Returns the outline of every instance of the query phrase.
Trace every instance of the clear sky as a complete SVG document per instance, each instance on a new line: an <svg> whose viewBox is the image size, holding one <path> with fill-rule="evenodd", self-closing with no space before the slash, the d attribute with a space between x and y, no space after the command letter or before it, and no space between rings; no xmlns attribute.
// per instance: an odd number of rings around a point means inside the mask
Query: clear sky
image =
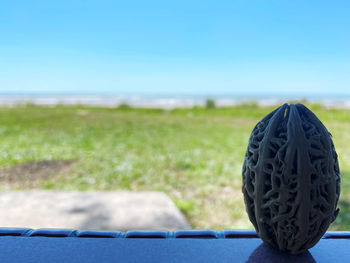
<svg viewBox="0 0 350 263"><path fill-rule="evenodd" d="M0 7L0 92L89 93L105 92L109 93L194 94L214 94L218 93L241 94L273 94L350 95L350 1L275 0L271 1L258 0L224 1L186 0L166 1L140 0L111 1L99 0L20 1L2 0Z"/></svg>

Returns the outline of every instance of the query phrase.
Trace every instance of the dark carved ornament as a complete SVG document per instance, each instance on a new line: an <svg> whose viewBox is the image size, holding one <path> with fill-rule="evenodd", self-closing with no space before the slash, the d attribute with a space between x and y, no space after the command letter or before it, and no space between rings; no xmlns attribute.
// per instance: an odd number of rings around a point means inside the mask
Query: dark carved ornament
<svg viewBox="0 0 350 263"><path fill-rule="evenodd" d="M259 236L264 242L278 249L295 254L303 252L315 245L335 219L339 211L337 207L340 191L340 176L337 155L330 134L320 120L308 108L301 104L291 105L284 104L263 118L254 128L250 137L243 167L243 192L247 213Z"/></svg>

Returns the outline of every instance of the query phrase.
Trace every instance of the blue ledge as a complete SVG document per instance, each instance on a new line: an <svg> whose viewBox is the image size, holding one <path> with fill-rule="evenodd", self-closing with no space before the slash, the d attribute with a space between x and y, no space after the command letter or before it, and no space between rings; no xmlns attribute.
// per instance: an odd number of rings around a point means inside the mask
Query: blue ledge
<svg viewBox="0 0 350 263"><path fill-rule="evenodd" d="M0 228L0 237L7 236L37 237L67 237L90 238L162 238L160 239L169 238L195 238L199 239L238 238L258 238L258 236L254 230L225 230L221 231L207 230L182 230L174 232L160 231L131 231L124 233L116 231L100 231L86 230L80 231L69 229L41 229L35 230L27 228ZM321 239L350 239L350 232L327 232Z"/></svg>
<svg viewBox="0 0 350 263"><path fill-rule="evenodd" d="M130 231L125 233L113 231L94 231L90 230L80 231L65 229L44 229L34 230L25 228L21 229L0 228L0 262L31 263L62 262L69 263L82 262L87 263L94 262L142 262L219 262L323 262L350 262L350 232L327 232L315 246L305 253L295 256L278 251L263 244L254 231L248 230L225 230L221 231L205 230L186 230L173 232L161 231Z"/></svg>
<svg viewBox="0 0 350 263"><path fill-rule="evenodd" d="M95 231L89 230L79 231L68 229L42 229L34 230L26 228L21 229L19 228L0 228L0 236L11 236L34 237L68 237L109 238L177 238L175 239L184 238L212 239L223 238L256 238L258 237L255 231L251 230L225 230L221 231L207 230L182 230L174 232L160 231L130 231L125 233L113 231Z"/></svg>

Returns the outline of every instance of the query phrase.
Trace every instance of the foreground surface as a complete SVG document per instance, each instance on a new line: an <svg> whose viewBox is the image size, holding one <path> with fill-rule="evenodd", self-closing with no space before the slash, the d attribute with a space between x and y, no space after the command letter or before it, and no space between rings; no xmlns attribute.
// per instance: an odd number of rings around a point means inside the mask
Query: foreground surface
<svg viewBox="0 0 350 263"><path fill-rule="evenodd" d="M186 215L193 228L207 228L218 229L227 228L244 229L252 227L245 213L241 191L241 173L244 155L250 134L255 124L275 107L262 108L253 104L234 107L209 109L201 108L167 110L120 108L99 108L76 106L41 107L28 105L9 108L0 108L0 180L1 190L32 189L50 189L67 191L86 190L111 190L164 191ZM331 230L345 230L350 228L350 132L350 110L328 110L316 105L309 106L333 135L335 146L338 153L342 177L341 188L340 213Z"/></svg>
<svg viewBox="0 0 350 263"><path fill-rule="evenodd" d="M158 231L152 232L140 232L132 231L125 234L118 232L75 231L69 230L45 230L13 229L0 229L0 262L19 262L34 263L49 262L120 262L287 262L348 262L350 258L350 252L348 248L350 244L350 233L327 233L315 246L305 253L298 255L292 255L281 252L264 245L253 231L224 231L218 232L207 230L167 232Z"/></svg>

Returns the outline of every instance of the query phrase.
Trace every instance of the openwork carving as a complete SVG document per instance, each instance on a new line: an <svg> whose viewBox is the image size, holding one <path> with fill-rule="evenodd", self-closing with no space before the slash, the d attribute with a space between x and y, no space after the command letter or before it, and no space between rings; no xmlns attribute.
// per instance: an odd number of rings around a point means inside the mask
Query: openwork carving
<svg viewBox="0 0 350 263"><path fill-rule="evenodd" d="M242 189L248 215L258 234L263 241L281 250L295 254L303 252L316 244L337 216L339 209L336 208L340 192L340 176L337 155L330 134L321 122L308 108L301 104L291 105L284 104L261 120L254 128L250 137L242 172L243 176L243 185Z"/></svg>

